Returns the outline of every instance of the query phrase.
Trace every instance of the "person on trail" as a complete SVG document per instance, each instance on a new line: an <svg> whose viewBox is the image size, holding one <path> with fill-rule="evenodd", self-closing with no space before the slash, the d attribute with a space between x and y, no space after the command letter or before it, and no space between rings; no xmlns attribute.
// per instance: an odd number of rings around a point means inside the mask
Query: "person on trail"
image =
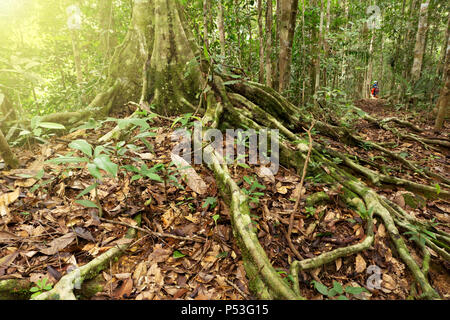
<svg viewBox="0 0 450 320"><path fill-rule="evenodd" d="M379 89L378 85L378 81L374 81L374 83L371 88L371 97L373 98L378 99Z"/></svg>

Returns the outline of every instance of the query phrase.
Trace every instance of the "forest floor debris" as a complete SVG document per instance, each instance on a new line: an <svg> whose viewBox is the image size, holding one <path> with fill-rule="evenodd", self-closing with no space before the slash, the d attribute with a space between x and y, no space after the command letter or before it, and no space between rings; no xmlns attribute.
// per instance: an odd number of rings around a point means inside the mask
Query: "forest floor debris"
<svg viewBox="0 0 450 320"><path fill-rule="evenodd" d="M194 171L208 186L194 192L181 178L170 181L168 172L163 183L142 179L135 179L129 174L122 174L116 179L108 178L99 186L98 193L106 218L123 224L109 223L96 217L97 209L82 207L74 202L78 194L93 182L85 167L48 165L45 161L69 151L68 144L74 139L82 138L93 144L112 128L111 123L100 130L78 130L65 137L55 138L47 145L32 145L31 150L24 148L16 152L25 167L0 173L0 281L7 279L27 280L34 285L45 278L53 285L74 266L82 266L120 243L129 226L136 226L133 217L141 213L143 219L142 226L156 234L170 234L175 237L160 237L140 232L125 254L100 274L98 292L90 299L243 299L254 298L250 292L238 247L233 238L227 206L220 198L213 174L203 166L193 166ZM395 251L383 224L374 219L375 241L371 248L356 255L339 259L320 268L302 273L300 277L300 290L307 299L328 299L311 281L317 281L331 289L336 281L344 286L367 288L366 292L347 296L352 299L408 299L413 278ZM246 167L235 164L230 170L239 187L250 189L253 182L263 195L257 194L251 203L252 219L260 241L273 265L287 282L292 281L289 271L290 262L295 258L285 238L292 210L298 197L300 177L296 172L282 167L274 177L261 174L260 166ZM305 258L312 258L321 253L360 242L365 239L365 223L358 213L339 203L338 190L329 190L309 176L304 183L305 199L321 191L327 200L312 204L302 201L301 216L294 220L292 231L293 242ZM448 149L430 150L416 141L398 143L396 136L361 119L353 124L361 137L392 146L391 150L448 178L450 170ZM148 146L138 141L134 144L143 150L129 149L120 157L116 154L111 157L119 166L146 164L148 168L161 164L176 177L176 168L169 166L174 143L171 138L173 121L154 118L154 137L147 138ZM443 200L428 201L401 188L394 188L391 192L377 191L414 216L435 220L447 233L450 229L450 204ZM375 149L367 148L366 156L372 168L385 167L390 174L424 184L424 179ZM430 282L445 300L450 298L449 264L431 252ZM354 104L377 118L403 115L381 100L363 100ZM372 265L381 267L381 288L373 290L368 285ZM331 147L349 154L361 154L357 149L330 141L326 137L314 136L315 140L328 141ZM416 118L409 119L432 137L432 123ZM420 248L408 247L413 255ZM202 237L205 241L193 241L194 237ZM449 134L448 126L443 132L445 137Z"/></svg>

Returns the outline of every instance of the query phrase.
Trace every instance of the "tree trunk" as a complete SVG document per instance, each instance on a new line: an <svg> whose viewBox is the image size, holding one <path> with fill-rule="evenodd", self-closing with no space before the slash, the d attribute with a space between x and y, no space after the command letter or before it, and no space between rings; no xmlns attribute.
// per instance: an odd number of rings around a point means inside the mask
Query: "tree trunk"
<svg viewBox="0 0 450 320"><path fill-rule="evenodd" d="M15 169L19 167L19 161L11 150L1 130L0 131L0 156L10 168Z"/></svg>
<svg viewBox="0 0 450 320"><path fill-rule="evenodd" d="M258 24L259 46L259 83L264 83L265 73L265 63L264 46L264 42L263 21L263 11L262 0L258 0Z"/></svg>
<svg viewBox="0 0 450 320"><path fill-rule="evenodd" d="M220 40L221 50L221 54L225 60L226 52L225 34L224 19L224 15L223 0L219 0L218 5L219 10L218 19L218 25Z"/></svg>
<svg viewBox="0 0 450 320"><path fill-rule="evenodd" d="M320 15L319 32L317 42L317 46L314 53L314 76L315 74L314 83L314 94L315 98L314 101L317 106L317 101L318 97L317 97L320 86L320 48L323 48L323 22L324 18L323 5L323 0L320 0Z"/></svg>
<svg viewBox="0 0 450 320"><path fill-rule="evenodd" d="M190 30L186 28L187 24L184 20L183 10L177 0L134 1L132 20L127 34L123 43L117 48L111 61L108 78L105 91L99 94L90 105L101 108L104 114L108 114L113 106L119 107L130 101L151 102L159 113L168 115L181 113L187 111L192 111L192 103L196 100L195 96L199 92L201 79L199 64L196 60L193 52L198 50Z"/></svg>
<svg viewBox="0 0 450 320"><path fill-rule="evenodd" d="M295 32L296 20L298 8L298 0L281 0L280 3L281 20L280 23L280 45L279 68L279 91L282 92L288 89L290 81L291 64L292 54L292 49L294 36Z"/></svg>
<svg viewBox="0 0 450 320"><path fill-rule="evenodd" d="M117 44L117 40L115 36L114 29L113 3L112 0L99 0L99 17L100 39L100 48L105 57L109 59L111 55L112 50Z"/></svg>
<svg viewBox="0 0 450 320"><path fill-rule="evenodd" d="M446 38L445 38L447 42L443 46L441 52L438 66L437 71L439 77L443 79L443 81L445 81L445 77L444 68L446 66L447 62L447 54L446 54L448 46L450 46L450 43L448 39L450 39L450 12L448 15Z"/></svg>
<svg viewBox="0 0 450 320"><path fill-rule="evenodd" d="M18 118L16 111L12 103L8 100L6 96L0 92L0 114L4 117L0 118L2 122L11 121L17 120ZM1 126L1 122L0 123L0 128Z"/></svg>
<svg viewBox="0 0 450 320"><path fill-rule="evenodd" d="M434 132L440 132L443 127L445 119L449 112L449 107L450 85L450 46L447 46L446 61L447 61L445 71L445 80L444 85L439 98L437 108L438 106L438 113L435 125ZM448 38L446 43L450 43L450 38Z"/></svg>
<svg viewBox="0 0 450 320"><path fill-rule="evenodd" d="M203 39L205 47L209 53L209 42L208 37L209 39L208 32L208 0L203 0L203 33L204 39Z"/></svg>
<svg viewBox="0 0 450 320"><path fill-rule="evenodd" d="M265 63L266 73L266 86L273 88L272 67L272 35L273 29L272 31L273 21L273 5L272 0L267 0L266 23L265 22L266 36L266 59Z"/></svg>
<svg viewBox="0 0 450 320"><path fill-rule="evenodd" d="M421 5L420 11L420 15L419 19L414 52L414 60L413 65L411 70L411 74L412 82L415 83L420 79L421 75L423 58L425 49L425 45L426 35L428 28L428 11L430 0L425 0Z"/></svg>

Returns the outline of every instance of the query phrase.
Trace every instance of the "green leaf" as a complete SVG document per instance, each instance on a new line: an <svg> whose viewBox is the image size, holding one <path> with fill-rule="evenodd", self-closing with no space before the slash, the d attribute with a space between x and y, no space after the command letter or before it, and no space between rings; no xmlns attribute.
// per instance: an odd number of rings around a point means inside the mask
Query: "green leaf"
<svg viewBox="0 0 450 320"><path fill-rule="evenodd" d="M152 180L160 182L163 182L162 178L158 175L154 173L148 172L144 175L147 177Z"/></svg>
<svg viewBox="0 0 450 320"><path fill-rule="evenodd" d="M94 163L98 168L103 170L107 172L113 176L116 177L118 172L118 165L112 162L111 162L110 158L106 155L101 155L94 159Z"/></svg>
<svg viewBox="0 0 450 320"><path fill-rule="evenodd" d="M336 299L339 300L349 300L346 296L342 295L341 295Z"/></svg>
<svg viewBox="0 0 450 320"><path fill-rule="evenodd" d="M69 144L69 146L70 148L82 151L83 153L89 157L92 157L92 147L87 141L83 140L76 140Z"/></svg>
<svg viewBox="0 0 450 320"><path fill-rule="evenodd" d="M98 157L98 155L99 157L101 153L106 151L105 147L103 146L97 146L94 151L94 158Z"/></svg>
<svg viewBox="0 0 450 320"><path fill-rule="evenodd" d="M202 208L206 208L209 205L211 209L215 208L215 207L217 204L217 199L214 197L207 197L209 198L205 199L205 203L202 206Z"/></svg>
<svg viewBox="0 0 450 320"><path fill-rule="evenodd" d="M60 164L67 163L77 163L88 162L89 160L88 158L70 157L58 157L58 158L47 160L46 163Z"/></svg>
<svg viewBox="0 0 450 320"><path fill-rule="evenodd" d="M327 287L321 283L316 281L312 281L316 290L323 295L324 295L328 296L329 292Z"/></svg>
<svg viewBox="0 0 450 320"><path fill-rule="evenodd" d="M220 219L220 215L215 215L214 214L213 219L216 225L218 223L216 222Z"/></svg>
<svg viewBox="0 0 450 320"><path fill-rule="evenodd" d="M364 288L360 287L350 287L350 286L345 288L345 292L353 295L357 295L363 293L361 292L367 291Z"/></svg>
<svg viewBox="0 0 450 320"><path fill-rule="evenodd" d="M31 293L36 292L40 291L40 288L36 287L32 287L30 290L30 292L33 292Z"/></svg>
<svg viewBox="0 0 450 320"><path fill-rule="evenodd" d="M93 177L99 180L102 180L103 178L101 173L98 168L95 164L88 164L88 170Z"/></svg>
<svg viewBox="0 0 450 320"><path fill-rule="evenodd" d="M178 251L175 251L173 254L173 258L177 259L180 258L185 257L185 255Z"/></svg>
<svg viewBox="0 0 450 320"><path fill-rule="evenodd" d="M37 126L42 128L49 129L60 130L64 130L66 129L65 126L62 125L57 123L45 122L39 122Z"/></svg>
<svg viewBox="0 0 450 320"><path fill-rule="evenodd" d="M85 207L91 208L95 208L99 209L98 205L95 203L89 200L78 200L74 202L78 204L79 204Z"/></svg>
<svg viewBox="0 0 450 320"><path fill-rule="evenodd" d="M82 197L90 192L98 186L97 182L96 184L95 182L94 184L88 187L77 196L76 199L78 199Z"/></svg>
<svg viewBox="0 0 450 320"><path fill-rule="evenodd" d="M30 297L33 298L34 298L40 295L42 292L41 293L40 291L35 293Z"/></svg>
<svg viewBox="0 0 450 320"><path fill-rule="evenodd" d="M343 287L342 286L339 282L335 281L333 281L333 288L338 294L342 294L344 291Z"/></svg>

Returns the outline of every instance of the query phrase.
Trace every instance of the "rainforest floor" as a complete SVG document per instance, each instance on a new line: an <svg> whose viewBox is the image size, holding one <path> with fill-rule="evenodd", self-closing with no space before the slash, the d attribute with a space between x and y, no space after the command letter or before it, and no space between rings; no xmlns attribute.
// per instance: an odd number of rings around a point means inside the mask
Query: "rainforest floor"
<svg viewBox="0 0 450 320"><path fill-rule="evenodd" d="M207 191L196 193L179 177L178 185L141 179L132 181L132 174L120 174L118 178L106 178L99 186L98 194L103 210L103 220L97 217L98 209L84 207L75 203L78 194L94 182L85 166L49 164L45 161L72 151L68 146L74 139L85 139L93 145L115 125L111 121L98 130L77 130L65 136L53 137L48 144L32 144L14 149L23 166L19 169L8 171L0 166L0 197L4 198L0 220L0 280L20 279L35 283L45 278L53 285L74 265L81 266L122 242L129 225L137 225L133 219L137 214L142 216L140 227L152 232L139 231L127 251L97 277L97 294L78 293L93 299L156 299L236 300L255 298L249 290L240 252L233 236L227 206L221 198L212 172L201 164L193 167L207 185ZM375 219L375 240L370 249L300 274L300 288L303 296L309 299L329 299L313 288L312 279L331 288L336 280L343 286L357 286L366 288L368 292L347 297L351 299L395 300L408 298L414 280L409 270L398 256L383 224ZM232 164L230 171L241 188L250 189L247 177L254 177L265 187L252 205L251 215L260 241L272 263L286 281L291 281L289 274L290 262L296 259L284 237L289 225L289 216L295 203L301 178L295 171L282 167L275 176L261 175L260 166L244 167ZM357 213L339 201L338 190L330 190L315 177L308 177L305 183L306 196L322 191L330 197L328 202L311 207L302 201L300 208L301 218L296 220L292 237L301 255L310 258L331 250L360 242L365 238L366 223ZM450 179L450 151L443 147L428 149L417 141L399 142L395 135L359 118L352 124L360 136L384 145L394 144L393 149L404 157ZM140 150L129 150L123 155L112 155L112 160L119 165L132 165L139 167L144 163L150 168L157 164L169 165L174 144L170 136L178 125L172 126L174 120L155 118L151 122L155 135L147 139L147 147L138 140L135 144ZM415 217L432 220L440 225L446 232L450 231L450 203L443 200L427 200L397 187L389 191L376 190ZM394 116L411 122L426 131L421 135L433 138L433 119L426 113L397 110L387 105L384 100L359 100L355 105L378 119ZM432 251L429 275L430 283L445 300L450 298L450 265ZM390 174L420 183L428 184L420 175L416 175L377 150L366 148L364 156L380 166L387 165L398 169ZM367 288L368 269L373 264L382 269L382 282L380 290ZM329 140L329 147L350 154L362 153L359 149ZM410 252L419 264L420 249L408 242ZM131 108L113 116L121 119L135 111ZM449 123L439 137L449 139ZM323 142L329 139L315 133L312 139ZM46 172L39 181L34 176L43 168Z"/></svg>

